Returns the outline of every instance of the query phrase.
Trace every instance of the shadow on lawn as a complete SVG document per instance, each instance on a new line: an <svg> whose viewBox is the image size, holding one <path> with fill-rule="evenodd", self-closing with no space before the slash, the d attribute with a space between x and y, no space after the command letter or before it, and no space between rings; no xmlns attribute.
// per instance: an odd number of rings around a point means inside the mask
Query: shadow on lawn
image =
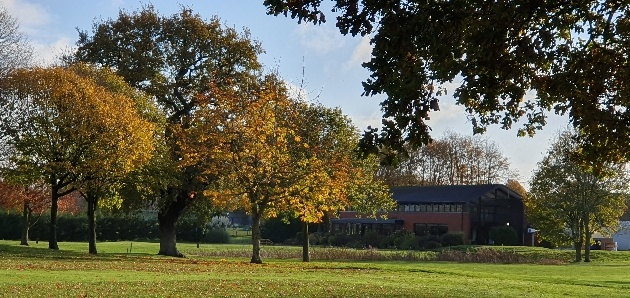
<svg viewBox="0 0 630 298"><path fill-rule="evenodd" d="M87 244L85 252L63 249L55 250L45 247L27 246L7 244L0 244L0 255L21 258L42 258L65 259L71 259L75 260L80 259L93 259L98 258L102 260L116 260L122 257L133 256L155 256L155 254L145 253L109 253L105 252L92 255L87 252Z"/></svg>

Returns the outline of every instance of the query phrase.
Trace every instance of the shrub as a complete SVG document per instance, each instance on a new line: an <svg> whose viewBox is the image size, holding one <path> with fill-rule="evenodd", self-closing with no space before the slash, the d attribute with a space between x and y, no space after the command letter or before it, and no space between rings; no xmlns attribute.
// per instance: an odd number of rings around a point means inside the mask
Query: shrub
<svg viewBox="0 0 630 298"><path fill-rule="evenodd" d="M357 241L361 242L360 241L360 236L358 235L357 235L336 234L331 236L328 238L329 243L331 246L344 247L351 247L348 245L352 244L356 246L356 243L352 243L352 242Z"/></svg>
<svg viewBox="0 0 630 298"><path fill-rule="evenodd" d="M362 238L362 240L366 247L379 247L381 242L384 237L384 236L379 233L375 231L366 231Z"/></svg>
<svg viewBox="0 0 630 298"><path fill-rule="evenodd" d="M417 249L420 247L419 242L419 238L416 237L415 234L405 230L399 230L384 238L379 242L379 248L393 248L407 250L413 249Z"/></svg>
<svg viewBox="0 0 630 298"><path fill-rule="evenodd" d="M223 244L227 244L231 242L231 236L227 231L226 229L219 228L215 228L207 231L203 239L205 243Z"/></svg>
<svg viewBox="0 0 630 298"><path fill-rule="evenodd" d="M440 243L441 241L440 237L436 235L425 235L427 236L422 236L418 237L418 244L419 248L425 248L427 247L427 243L432 242L436 242Z"/></svg>
<svg viewBox="0 0 630 298"><path fill-rule="evenodd" d="M490 237L494 242L495 245L518 245L518 238L516 230L511 227L507 226L498 226L492 228L490 232Z"/></svg>
<svg viewBox="0 0 630 298"><path fill-rule="evenodd" d="M461 231L456 233L448 233L442 236L441 241L442 246L452 246L463 245L464 243L464 235Z"/></svg>
<svg viewBox="0 0 630 298"><path fill-rule="evenodd" d="M294 238L296 234L302 230L301 222L297 219L291 219L288 223L281 218L271 218L264 221L261 226L261 238L269 239L275 243L281 243L290 238Z"/></svg>
<svg viewBox="0 0 630 298"><path fill-rule="evenodd" d="M429 241L425 243L423 247L425 249L431 249L429 250L437 249L442 247L441 243L437 241Z"/></svg>

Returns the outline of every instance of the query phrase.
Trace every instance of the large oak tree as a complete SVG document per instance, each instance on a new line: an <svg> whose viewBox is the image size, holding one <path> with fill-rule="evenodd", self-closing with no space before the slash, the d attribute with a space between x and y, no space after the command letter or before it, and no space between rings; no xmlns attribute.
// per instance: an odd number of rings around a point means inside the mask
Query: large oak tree
<svg viewBox="0 0 630 298"><path fill-rule="evenodd" d="M195 112L215 101L211 85L219 90L237 85L241 89L254 80L254 75L262 68L256 57L263 51L258 43L251 40L248 32L239 33L236 29L222 27L219 18L205 20L184 6L180 12L170 16L160 16L151 5L134 12L121 11L116 19L95 21L91 32L81 31L77 42L78 50L70 60L78 60L111 67L132 86L141 90L153 97L167 117L164 139L165 156L159 157L164 163L152 163L160 172L176 178L171 180L164 176L153 179L145 176L144 182L157 182L159 184L144 188L156 195L159 204L158 219L160 227L160 255L183 256L176 248L176 224L185 209L193 202L197 194L204 191L213 178L205 173L197 164L185 164L181 162L184 156L177 139L181 132L195 126L193 121Z"/></svg>
<svg viewBox="0 0 630 298"><path fill-rule="evenodd" d="M382 102L383 118L383 131L367 130L364 140L367 146L382 145L393 149L390 153L395 154L405 150L405 144L424 145L430 141L429 129L425 121L429 112L438 110L438 98L447 92L455 97L458 104L465 106L475 133L484 132L488 125L497 124L506 129L519 123L518 135L531 135L546 124L548 111L568 115L574 127L579 130L586 159L600 161L617 161L630 159L627 140L630 136L629 82L630 78L630 2L609 0L575 1L480 1L458 0L441 1L393 0L374 1L362 0L331 0L336 24L342 34L369 35L373 47L371 60L362 65L372 73L364 82L364 95L386 94L386 99ZM322 0L265 0L269 14L290 16L300 21L317 23L326 22Z"/></svg>

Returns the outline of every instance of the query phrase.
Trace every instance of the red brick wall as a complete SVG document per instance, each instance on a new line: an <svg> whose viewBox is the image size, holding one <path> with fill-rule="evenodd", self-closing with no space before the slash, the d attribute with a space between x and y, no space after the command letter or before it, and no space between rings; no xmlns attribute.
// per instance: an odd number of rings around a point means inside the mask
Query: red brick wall
<svg viewBox="0 0 630 298"><path fill-rule="evenodd" d="M389 219L397 219L404 220L404 229L413 232L415 223L436 224L444 224L448 225L448 233L457 232L463 232L465 241L469 241L471 238L470 215L466 212L400 212L396 211L394 212L390 212L387 217ZM356 218L356 212L346 211L348 212L340 212L340 218Z"/></svg>

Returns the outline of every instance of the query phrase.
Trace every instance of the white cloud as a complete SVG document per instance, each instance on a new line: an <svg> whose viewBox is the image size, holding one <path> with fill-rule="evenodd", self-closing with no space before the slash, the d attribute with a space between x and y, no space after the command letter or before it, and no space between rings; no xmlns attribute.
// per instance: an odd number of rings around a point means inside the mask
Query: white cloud
<svg viewBox="0 0 630 298"><path fill-rule="evenodd" d="M337 29L324 26L314 26L311 24L300 24L292 33L300 38L300 44L309 50L314 51L320 55L326 54L343 47L345 43L343 36L339 33Z"/></svg>
<svg viewBox="0 0 630 298"><path fill-rule="evenodd" d="M371 59L372 46L370 43L371 38L367 35L362 37L358 45L354 49L352 54L350 60L345 63L343 67L347 69L352 67L361 66L362 63L367 62Z"/></svg>
<svg viewBox="0 0 630 298"><path fill-rule="evenodd" d="M34 52L34 62L38 65L44 66L49 65L56 63L62 54L68 53L72 51L74 47L73 42L68 38L63 37L57 40L52 43L48 44L33 44Z"/></svg>
<svg viewBox="0 0 630 298"><path fill-rule="evenodd" d="M292 98L295 98L300 100L307 101L309 100L308 92L305 88L305 86L300 86L290 81L284 80L284 82L288 90L289 94Z"/></svg>
<svg viewBox="0 0 630 298"><path fill-rule="evenodd" d="M13 17L19 20L20 29L29 35L37 31L39 27L47 25L51 22L51 17L41 5L30 3L31 2L24 0L2 0L1 5L5 7Z"/></svg>

